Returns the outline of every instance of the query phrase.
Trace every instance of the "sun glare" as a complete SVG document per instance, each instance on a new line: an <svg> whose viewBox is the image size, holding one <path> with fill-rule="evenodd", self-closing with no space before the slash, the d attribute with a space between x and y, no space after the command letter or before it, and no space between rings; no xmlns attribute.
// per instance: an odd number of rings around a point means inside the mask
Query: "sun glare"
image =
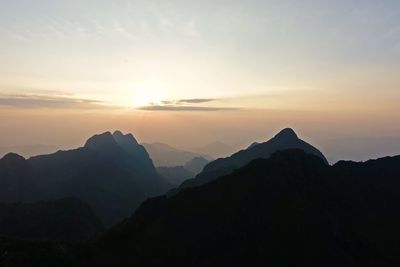
<svg viewBox="0 0 400 267"><path fill-rule="evenodd" d="M150 89L146 89L145 88L138 90L138 91L134 96L133 101L133 105L136 107L140 107L152 105L158 105L162 102L162 97L159 91L158 90Z"/></svg>

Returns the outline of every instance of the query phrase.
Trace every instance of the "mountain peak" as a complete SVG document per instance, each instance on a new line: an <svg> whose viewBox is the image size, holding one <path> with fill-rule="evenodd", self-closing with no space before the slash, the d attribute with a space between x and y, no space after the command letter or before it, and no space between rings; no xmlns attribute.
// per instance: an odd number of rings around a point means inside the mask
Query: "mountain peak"
<svg viewBox="0 0 400 267"><path fill-rule="evenodd" d="M88 139L85 145L86 148L97 149L108 149L116 146L117 145L111 133L110 132L106 132L101 134L95 135Z"/></svg>
<svg viewBox="0 0 400 267"><path fill-rule="evenodd" d="M120 130L116 130L115 132L114 130L113 136L116 137L120 137L124 136L122 132Z"/></svg>
<svg viewBox="0 0 400 267"><path fill-rule="evenodd" d="M25 158L15 153L9 153L4 156L4 157L0 159L0 168L2 167L14 169L18 169L21 171L25 169L28 165L28 164Z"/></svg>
<svg viewBox="0 0 400 267"><path fill-rule="evenodd" d="M25 162L25 158L15 153L9 153L5 155L1 160L7 162Z"/></svg>
<svg viewBox="0 0 400 267"><path fill-rule="evenodd" d="M126 145L132 145L137 146L138 144L137 140L135 139L133 135L129 133L124 135L121 131L118 130L113 133L113 137L118 144L123 146Z"/></svg>
<svg viewBox="0 0 400 267"><path fill-rule="evenodd" d="M298 139L298 137L294 130L290 128L286 128L282 130L274 137L274 138L286 140Z"/></svg>

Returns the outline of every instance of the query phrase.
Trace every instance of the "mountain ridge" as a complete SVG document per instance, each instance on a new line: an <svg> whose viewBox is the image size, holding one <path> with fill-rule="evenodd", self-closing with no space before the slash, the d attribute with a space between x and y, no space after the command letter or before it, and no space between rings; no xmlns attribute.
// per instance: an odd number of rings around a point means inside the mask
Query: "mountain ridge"
<svg viewBox="0 0 400 267"><path fill-rule="evenodd" d="M400 262L400 257L397 252L400 247L397 219L400 214L397 207L400 197L396 192L400 182L400 156L383 158L363 163L343 163L331 166L318 156L296 149L276 152L267 159L256 159L234 172L197 187L183 189L173 196L162 196L150 199L143 203L132 217L110 230L99 239L94 257L96 265L105 266L112 262L122 266L250 266L395 266Z"/></svg>
<svg viewBox="0 0 400 267"><path fill-rule="evenodd" d="M185 188L204 184L220 176L225 175L247 164L252 160L259 158L268 158L275 152L290 149L301 149L308 153L314 154L322 159L327 164L329 164L325 157L318 149L302 140L298 138L298 137L294 130L290 128L285 128L269 140L263 143L255 144L245 149L239 151L226 158L221 158L211 162L204 167L203 171L194 178L186 181L179 188Z"/></svg>
<svg viewBox="0 0 400 267"><path fill-rule="evenodd" d="M5 183L11 184L7 188L15 187L14 192L35 190L34 194L30 196L29 201L74 197L81 199L90 205L107 227L118 222L127 216L144 200L148 197L164 193L173 186L158 175L146 150L136 142L132 135L125 135L116 133L115 138L109 131L89 137L84 146L76 149L61 151L51 154L32 157L24 161L28 166L26 173L18 175L18 180L27 179L31 185L22 186L13 178L18 172L8 173L0 178L0 184ZM0 189L0 200L27 200L25 196L18 199L17 195L21 193L10 195L9 190L2 192ZM119 145L115 139L119 140ZM5 170L0 169L0 173Z"/></svg>

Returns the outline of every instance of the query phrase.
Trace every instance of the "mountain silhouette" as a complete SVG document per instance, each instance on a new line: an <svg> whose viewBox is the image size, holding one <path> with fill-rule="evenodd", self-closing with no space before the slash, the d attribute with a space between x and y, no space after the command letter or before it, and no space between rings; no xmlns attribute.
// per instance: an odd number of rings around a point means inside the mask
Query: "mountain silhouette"
<svg viewBox="0 0 400 267"><path fill-rule="evenodd" d="M400 183L400 156L361 163L340 162L334 166L328 166L323 158L296 149L274 153L269 159L257 159L228 175L201 186L185 189L170 197L164 196L146 200L131 218L113 228L97 241L92 257L96 266L108 266L112 264L120 266L284 266L397 266L400 262L398 251L400 247L398 225L400 196L398 190Z"/></svg>
<svg viewBox="0 0 400 267"><path fill-rule="evenodd" d="M106 132L104 133L95 135L89 138L86 142L84 146L84 148L90 149L94 151L104 153L108 153L119 152L118 150L122 149L118 145L112 134L110 132Z"/></svg>
<svg viewBox="0 0 400 267"><path fill-rule="evenodd" d="M121 131L116 131L113 133L113 137L117 144L130 155L130 160L135 161L135 163L130 167L135 168L136 173L146 176L156 176L156 171L153 162L145 148L136 141L132 134L128 134L124 135Z"/></svg>
<svg viewBox="0 0 400 267"><path fill-rule="evenodd" d="M146 200L136 211L133 216L108 230L100 238L72 246L67 243L27 241L0 238L1 264L5 266L123 266L183 266L187 267L210 266L373 266L400 266L400 233L398 229L400 214L398 207L400 200L398 189L400 185L400 156L383 158L360 163L341 161L331 167L322 158L299 149L274 152L268 159L256 159L231 173L197 187L183 189L173 196L164 195Z"/></svg>
<svg viewBox="0 0 400 267"><path fill-rule="evenodd" d="M203 171L194 178L186 181L181 186L181 188L191 187L204 184L220 176L228 174L237 169L244 166L253 160L259 158L268 158L275 152L290 149L300 149L308 153L318 156L328 165L328 162L322 153L318 149L298 138L297 134L290 128L286 128L281 131L274 137L268 141L263 143L257 144L256 143L244 150L242 150L226 158L221 158L211 162L204 167Z"/></svg>
<svg viewBox="0 0 400 267"><path fill-rule="evenodd" d="M0 159L0 202L18 202L29 201L33 200L38 197L38 193L37 189L35 185L33 172L32 168L25 158L14 153L9 153Z"/></svg>
<svg viewBox="0 0 400 267"><path fill-rule="evenodd" d="M53 154L38 156L25 160L16 156L8 156L2 159L0 165L0 173L6 173L0 176L0 184L8 184L0 190L0 200L7 201L24 200L28 195L31 201L54 199L69 197L76 197L88 203L102 220L105 225L109 226L130 215L141 202L151 196L155 196L163 193L171 187L156 171L145 149L135 141L132 135L124 135L120 132L111 133L107 132L90 137L82 148L65 151L59 151ZM13 169L10 161L14 164L26 164L22 167ZM28 192L34 189L34 197L30 197Z"/></svg>
<svg viewBox="0 0 400 267"><path fill-rule="evenodd" d="M0 236L24 240L43 240L66 241L72 242L81 241L100 233L104 230L101 221L94 213L90 207L78 199L66 198L61 200L51 201L44 201L33 203L0 203Z"/></svg>

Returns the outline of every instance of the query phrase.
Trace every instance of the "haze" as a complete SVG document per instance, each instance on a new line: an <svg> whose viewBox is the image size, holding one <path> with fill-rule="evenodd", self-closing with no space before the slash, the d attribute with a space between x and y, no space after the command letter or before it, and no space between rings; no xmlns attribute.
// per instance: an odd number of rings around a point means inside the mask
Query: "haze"
<svg viewBox="0 0 400 267"><path fill-rule="evenodd" d="M359 160L400 153L400 3L396 1L207 1L154 1L2 0L0 4L0 147L35 144L54 145L61 149L79 146L93 133L118 129L133 133L140 142L164 142L180 148L191 148L215 141L221 141L235 148L243 148L255 141L267 140L282 127L294 127L301 137L319 147L330 160L347 159Z"/></svg>

